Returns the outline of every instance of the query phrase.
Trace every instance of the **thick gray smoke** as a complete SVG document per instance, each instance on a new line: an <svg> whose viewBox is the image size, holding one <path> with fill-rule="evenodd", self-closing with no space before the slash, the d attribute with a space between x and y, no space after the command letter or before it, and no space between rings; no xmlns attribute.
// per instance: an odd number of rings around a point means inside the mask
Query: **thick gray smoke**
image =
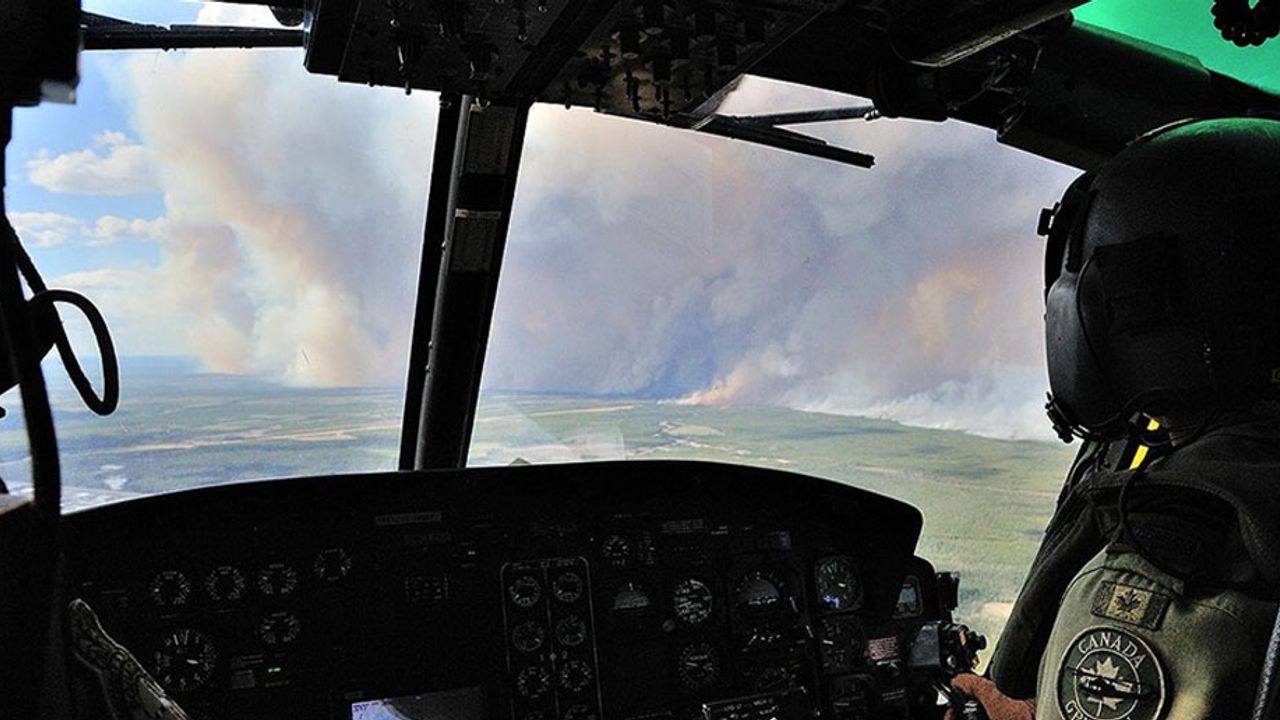
<svg viewBox="0 0 1280 720"><path fill-rule="evenodd" d="M881 162L869 172L744 144L557 108L538 108L532 118L484 381L489 388L643 395L703 403L776 403L841 412L869 413L993 434L1044 436L1038 408L1043 390L1039 273L1041 245L1032 231L1039 207L1052 202L1073 172L996 144L990 132L953 123L855 122L813 129L845 145L874 152ZM402 380L434 112L429 99L347 86L304 74L294 53L194 54L138 61L132 71L139 134L151 151L168 204L161 296L190 315L189 344L215 370L272 372L297 381L336 384ZM736 102L798 110L833 98L786 86L747 82Z"/></svg>
<svg viewBox="0 0 1280 720"><path fill-rule="evenodd" d="M137 59L130 72L138 131L151 154L168 207L157 295L189 316L188 344L213 370L268 372L300 383L343 384L403 382L436 110L432 98L346 85L304 73L297 52L210 52Z"/></svg>
<svg viewBox="0 0 1280 720"><path fill-rule="evenodd" d="M961 125L882 121L815 128L829 138L879 155L877 168L867 171L712 138L667 132L624 121L547 109L534 116L486 378L493 387L646 394L703 403L760 403L889 416L911 422L1002 435L1044 437L1040 267L1042 246L1033 231L1039 209L1055 199L1074 172L997 144L989 131ZM802 109L833 99L804 89L748 82L738 95L752 104L777 109Z"/></svg>

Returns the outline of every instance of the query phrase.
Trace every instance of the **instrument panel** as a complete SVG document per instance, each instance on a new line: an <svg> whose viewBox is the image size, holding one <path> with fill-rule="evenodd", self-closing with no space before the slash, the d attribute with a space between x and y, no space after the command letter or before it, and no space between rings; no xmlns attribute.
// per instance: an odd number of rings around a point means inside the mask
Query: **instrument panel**
<svg viewBox="0 0 1280 720"><path fill-rule="evenodd" d="M708 463L627 462L379 474L268 481L185 491L81 511L64 519L73 591L92 605L109 633L131 650L195 718L498 718L513 720L587 720L640 718L907 717L911 707L932 701L911 689L908 644L924 622L950 619L936 595L933 567L912 555L922 519L909 505L837 483L789 473Z"/></svg>
<svg viewBox="0 0 1280 720"><path fill-rule="evenodd" d="M305 66L313 73L333 75L343 82L471 94L507 102L535 99L663 120L695 110L722 92L763 57L838 3L821 0L536 0L457 0L435 3L360 3L343 0L326 0L308 7Z"/></svg>

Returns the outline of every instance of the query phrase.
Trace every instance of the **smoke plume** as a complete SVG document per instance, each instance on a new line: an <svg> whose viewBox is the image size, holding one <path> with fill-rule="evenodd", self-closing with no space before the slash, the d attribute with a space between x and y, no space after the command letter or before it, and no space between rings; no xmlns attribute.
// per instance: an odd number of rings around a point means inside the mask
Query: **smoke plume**
<svg viewBox="0 0 1280 720"><path fill-rule="evenodd" d="M539 108L532 115L485 373L488 388L640 395L701 403L774 404L877 415L998 435L1043 436L1038 408L1044 387L1041 336L1040 242L1033 231L1038 209L1053 201L1073 172L996 144L990 131L965 126L882 120L813 127L831 141L877 154L880 163L869 171L716 138L558 108ZM429 97L349 86L305 74L293 53L194 53L137 62L132 71L138 130L150 151L169 208L158 296L189 314L189 344L213 370L273 372L296 381L333 385L403 380L435 110ZM738 93L733 111L800 109L820 104L858 102L783 85L748 81Z"/></svg>
<svg viewBox="0 0 1280 720"><path fill-rule="evenodd" d="M812 128L837 143L877 153L880 163L868 171L718 139L654 129L635 123L550 109L534 114L486 377L490 386L638 394L697 403L774 404L881 416L1002 436L1044 437L1040 267L1042 244L1033 231L1039 208L1053 201L1074 172L997 144L989 131L954 123L936 124L881 120ZM747 82L733 111L798 109L851 100L777 84Z"/></svg>
<svg viewBox="0 0 1280 720"><path fill-rule="evenodd" d="M355 87L305 73L296 52L211 52L140 58L130 66L137 127L153 158L168 207L156 295L190 317L187 343L213 371L270 373L300 383L355 384L403 381L436 111L433 99L421 94L408 98L393 90ZM202 21L224 21L205 12Z"/></svg>

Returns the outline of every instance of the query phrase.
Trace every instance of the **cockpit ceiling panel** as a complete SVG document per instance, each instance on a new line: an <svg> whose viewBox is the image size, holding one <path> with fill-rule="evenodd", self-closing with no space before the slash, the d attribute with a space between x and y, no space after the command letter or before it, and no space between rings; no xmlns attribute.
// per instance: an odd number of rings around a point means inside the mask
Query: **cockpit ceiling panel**
<svg viewBox="0 0 1280 720"><path fill-rule="evenodd" d="M499 101L536 99L594 108L602 111L664 118L694 110L748 70L750 66L832 5L824 0L478 0L447 0L429 3L322 0L313 12L308 38L307 67L314 72L333 74L343 81L405 88L461 92Z"/></svg>
<svg viewBox="0 0 1280 720"><path fill-rule="evenodd" d="M1162 0L1158 4L1146 0L1094 0L1073 11L1077 21L1193 56L1209 69L1270 92L1280 92L1280 39L1273 39L1258 47L1238 47L1223 39L1218 29L1214 27L1214 17L1211 12L1212 3L1207 0Z"/></svg>

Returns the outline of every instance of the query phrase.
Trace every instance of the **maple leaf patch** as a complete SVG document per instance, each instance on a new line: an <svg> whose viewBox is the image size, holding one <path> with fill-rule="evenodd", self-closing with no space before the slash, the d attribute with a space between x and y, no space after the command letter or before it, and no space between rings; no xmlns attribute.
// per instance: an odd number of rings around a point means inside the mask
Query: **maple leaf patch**
<svg viewBox="0 0 1280 720"><path fill-rule="evenodd" d="M1129 631L1111 627L1093 627L1082 632L1075 637L1061 658L1056 690L1058 708L1066 720L1158 720L1163 709L1166 695L1165 673L1158 658L1144 639Z"/></svg>

